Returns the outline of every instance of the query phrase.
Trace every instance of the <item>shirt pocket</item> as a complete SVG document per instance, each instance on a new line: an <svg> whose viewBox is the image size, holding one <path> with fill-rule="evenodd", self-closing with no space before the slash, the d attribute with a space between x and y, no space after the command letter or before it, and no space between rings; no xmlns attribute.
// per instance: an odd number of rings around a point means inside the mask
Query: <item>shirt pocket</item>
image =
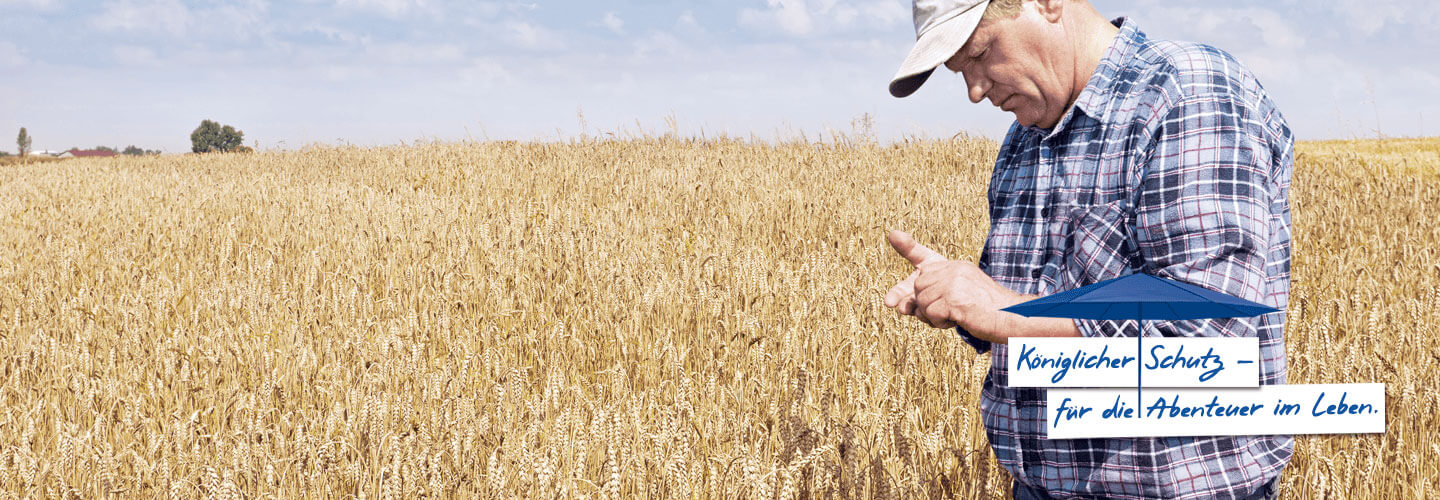
<svg viewBox="0 0 1440 500"><path fill-rule="evenodd" d="M1058 291L1064 291L1137 272L1141 267L1141 259L1134 239L1133 218L1125 208L1125 200L1116 200L1108 203L1071 209L1064 230L1064 250L1061 257Z"/></svg>

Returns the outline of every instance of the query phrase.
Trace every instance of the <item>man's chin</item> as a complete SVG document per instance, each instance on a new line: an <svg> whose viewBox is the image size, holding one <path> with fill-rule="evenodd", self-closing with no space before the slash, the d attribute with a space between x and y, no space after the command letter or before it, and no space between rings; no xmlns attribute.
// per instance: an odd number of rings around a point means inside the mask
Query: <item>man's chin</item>
<svg viewBox="0 0 1440 500"><path fill-rule="evenodd" d="M1048 120L1043 123L1029 114L1021 114L1017 112L1016 113L1012 113L1015 117L1016 122L1025 127L1048 128L1046 129L1053 127L1058 121L1058 119Z"/></svg>

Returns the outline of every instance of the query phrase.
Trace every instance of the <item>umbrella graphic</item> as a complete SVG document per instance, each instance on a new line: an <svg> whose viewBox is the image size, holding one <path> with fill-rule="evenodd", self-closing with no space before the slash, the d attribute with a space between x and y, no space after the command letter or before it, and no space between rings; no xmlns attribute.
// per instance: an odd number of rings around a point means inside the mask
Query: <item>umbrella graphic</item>
<svg viewBox="0 0 1440 500"><path fill-rule="evenodd" d="M1033 317L1053 317L1104 320L1125 320L1132 319L1137 321L1137 361L1143 352L1143 320L1185 320L1236 317L1252 317L1280 310L1271 307L1194 285L1147 274L1131 274L1043 297L1002 309L1008 312ZM1137 363L1137 402L1143 406L1142 389L1143 363Z"/></svg>

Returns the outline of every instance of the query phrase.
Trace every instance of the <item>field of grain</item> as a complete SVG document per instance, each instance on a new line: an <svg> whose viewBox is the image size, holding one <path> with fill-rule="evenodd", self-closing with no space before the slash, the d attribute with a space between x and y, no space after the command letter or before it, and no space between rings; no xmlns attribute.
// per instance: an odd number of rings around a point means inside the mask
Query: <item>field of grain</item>
<svg viewBox="0 0 1440 500"><path fill-rule="evenodd" d="M885 230L898 227L951 257L977 257L986 231L984 191L997 145L987 140L767 145L724 140L633 139L560 143L498 142L81 160L0 167L0 494L5 497L340 498L784 498L998 497L1009 495L1009 476L993 462L978 415L978 391L989 363L949 331L933 330L882 307L881 295L910 269L884 242ZM1385 382L1389 431L1382 436L1300 436L1283 484L1283 498L1429 498L1440 495L1440 381L1433 373L1440 356L1440 239L1440 140L1301 143L1293 183L1294 257L1287 340L1290 383Z"/></svg>

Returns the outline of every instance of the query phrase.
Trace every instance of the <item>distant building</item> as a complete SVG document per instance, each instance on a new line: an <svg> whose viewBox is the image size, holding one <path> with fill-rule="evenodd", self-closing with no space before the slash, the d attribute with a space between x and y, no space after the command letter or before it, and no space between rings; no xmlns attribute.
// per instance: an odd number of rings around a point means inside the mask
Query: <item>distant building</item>
<svg viewBox="0 0 1440 500"><path fill-rule="evenodd" d="M111 157L116 156L116 152L105 150L86 150L72 149L59 155L60 158L79 157Z"/></svg>

